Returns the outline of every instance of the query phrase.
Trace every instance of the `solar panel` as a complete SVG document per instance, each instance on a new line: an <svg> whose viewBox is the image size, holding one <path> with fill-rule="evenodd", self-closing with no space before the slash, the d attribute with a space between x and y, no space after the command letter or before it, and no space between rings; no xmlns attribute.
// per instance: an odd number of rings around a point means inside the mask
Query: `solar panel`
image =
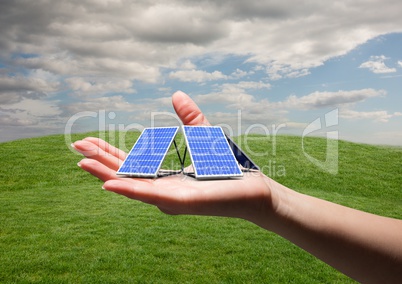
<svg viewBox="0 0 402 284"><path fill-rule="evenodd" d="M241 177L243 174L235 158L227 140L221 127L217 126L183 126L184 134L191 159L194 169L194 174L197 179L206 179L230 177Z"/></svg>
<svg viewBox="0 0 402 284"><path fill-rule="evenodd" d="M166 127L146 128L142 133L117 172L118 175L122 175L136 177L156 177L167 152L169 149L177 132L179 127Z"/></svg>
<svg viewBox="0 0 402 284"><path fill-rule="evenodd" d="M259 170L259 167L244 153L241 149L230 137L226 135L226 137L228 141L234 155L239 164L245 168L246 169L252 169Z"/></svg>

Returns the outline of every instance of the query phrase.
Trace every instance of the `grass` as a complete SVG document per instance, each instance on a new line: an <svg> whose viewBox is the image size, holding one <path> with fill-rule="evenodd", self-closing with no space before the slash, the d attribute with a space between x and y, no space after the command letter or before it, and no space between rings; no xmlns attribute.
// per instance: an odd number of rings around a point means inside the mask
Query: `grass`
<svg viewBox="0 0 402 284"><path fill-rule="evenodd" d="M44 137L14 141L0 144L0 283L232 283L349 283L353 281L280 237L241 220L225 218L189 216L170 216L160 213L156 208L101 190L101 182L79 169L75 164L82 158L69 150L62 135ZM266 137L250 135L237 140L259 166L263 166L265 173L282 183L298 191L369 212L402 219L402 148L366 145L339 141L339 173L334 175L323 172L306 159L302 151L300 137L278 136L275 141ZM321 161L325 158L326 140L319 138L309 138L305 142L305 150ZM128 149L139 134L131 133L123 136ZM164 165L175 165L173 151ZM98 133L73 135L75 140Z"/></svg>

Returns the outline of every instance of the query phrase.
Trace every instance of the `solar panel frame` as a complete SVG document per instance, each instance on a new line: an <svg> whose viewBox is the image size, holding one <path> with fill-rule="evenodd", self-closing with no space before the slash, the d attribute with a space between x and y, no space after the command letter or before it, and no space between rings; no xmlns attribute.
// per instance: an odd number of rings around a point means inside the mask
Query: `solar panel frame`
<svg viewBox="0 0 402 284"><path fill-rule="evenodd" d="M166 155L176 135L179 128L177 125L173 127L163 127L145 128L141 134L118 170L117 175L133 177L157 177L161 166Z"/></svg>
<svg viewBox="0 0 402 284"><path fill-rule="evenodd" d="M191 126L183 125L183 132L194 170L194 174L197 179L214 179L238 177L242 177L243 173L234 155L227 139L221 127L217 126Z"/></svg>

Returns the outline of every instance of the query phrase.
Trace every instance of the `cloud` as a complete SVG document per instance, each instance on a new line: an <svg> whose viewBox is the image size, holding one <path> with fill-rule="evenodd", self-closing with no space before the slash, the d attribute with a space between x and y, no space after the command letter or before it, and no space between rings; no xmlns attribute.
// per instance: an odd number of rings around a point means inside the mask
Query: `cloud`
<svg viewBox="0 0 402 284"><path fill-rule="evenodd" d="M28 126L36 124L30 119L25 119L16 117L13 115L8 115L0 114L0 123L1 125L14 126Z"/></svg>
<svg viewBox="0 0 402 284"><path fill-rule="evenodd" d="M3 105L0 109L6 111L15 113L19 115L23 115L27 117L34 117L38 118L42 117L47 118L45 117L59 116L62 112L58 106L58 101L45 100L27 99L23 99L22 101L12 104L7 105Z"/></svg>
<svg viewBox="0 0 402 284"><path fill-rule="evenodd" d="M259 81L241 81L237 83L228 83L220 85L215 92L195 96L194 99L199 105L210 105L219 106L219 111L216 113L208 114L209 121L214 124L223 124L237 125L236 120L241 120L241 124L245 127L250 124L255 123L274 123L280 121L284 121L287 110L274 108L276 107L266 99L257 100L250 92L265 92L271 88L271 84ZM238 112L241 112L241 117L239 118ZM235 109L236 113L233 112Z"/></svg>
<svg viewBox="0 0 402 284"><path fill-rule="evenodd" d="M201 104L216 103L226 104L228 107L237 108L248 108L254 111L265 109L279 109L288 110L292 109L305 110L336 107L344 105L348 105L364 101L369 98L386 96L385 90L365 89L346 91L341 90L336 92L316 92L303 96L299 97L292 95L283 101L271 102L266 99L256 100L254 96L247 93L247 89L270 89L270 84L259 82L241 82L237 84L223 84L220 91L208 94L196 96L196 100Z"/></svg>
<svg viewBox="0 0 402 284"><path fill-rule="evenodd" d="M254 74L254 71L245 71L238 68L230 75L230 79L239 79L248 75L250 75Z"/></svg>
<svg viewBox="0 0 402 284"><path fill-rule="evenodd" d="M191 62L191 61L187 59L188 60L186 60L181 64L180 64L179 68L182 69L196 69L197 67L196 65Z"/></svg>
<svg viewBox="0 0 402 284"><path fill-rule="evenodd" d="M114 92L121 93L136 93L132 86L132 82L128 80L120 80L118 79L114 80L110 80L103 82L104 80L95 79L94 81L90 82L87 81L83 78L73 77L65 80L68 85L71 89L73 91L80 95L93 95L100 96L105 94Z"/></svg>
<svg viewBox="0 0 402 284"><path fill-rule="evenodd" d="M245 93L241 92L228 94L229 93L221 92L215 92L213 93L206 94L204 95L200 95L196 96L196 99L199 104L222 104L227 108L243 108L248 105L254 101L254 97L252 95Z"/></svg>
<svg viewBox="0 0 402 284"><path fill-rule="evenodd" d="M254 96L247 93L246 90L257 89L270 89L271 85L268 83L249 81L239 81L241 82L230 84L232 83L226 83L219 86L219 90L216 92L201 95L197 95L195 98L199 104L215 104L217 103L226 105L230 108L246 108L255 101Z"/></svg>
<svg viewBox="0 0 402 284"><path fill-rule="evenodd" d="M136 17L131 20L131 24L137 28L133 32L139 39L152 42L173 43L186 44L190 43L195 45L202 44L206 44L223 37L227 36L230 31L227 23L223 20L216 22L217 18L217 14L209 8L212 8L202 3L198 5L184 5L184 3L163 3L161 2L155 5L151 5L146 8Z"/></svg>
<svg viewBox="0 0 402 284"><path fill-rule="evenodd" d="M386 67L385 61L390 58L388 58L383 55L379 56L371 56L369 61L367 61L363 63L358 67L361 68L366 68L370 70L372 72L377 74L388 73L392 73L396 72L396 68L391 68L387 66Z"/></svg>
<svg viewBox="0 0 402 284"><path fill-rule="evenodd" d="M340 117L347 119L355 120L360 119L368 119L383 123L388 122L391 118L395 117L402 116L402 113L397 112L393 113L387 113L389 112L383 110L381 111L357 111L349 109L344 109L340 111Z"/></svg>
<svg viewBox="0 0 402 284"><path fill-rule="evenodd" d="M196 66L189 61L185 61L181 66L184 70L174 71L169 73L169 78L178 80L184 82L193 82L202 83L210 81L223 80L234 80L239 79L246 76L254 73L254 71L244 71L238 68L233 72L229 75L224 75L221 71L217 71L209 72L201 70L196 70L195 68Z"/></svg>
<svg viewBox="0 0 402 284"><path fill-rule="evenodd" d="M286 123L288 129L299 129L306 125L307 122L293 121L290 117L295 111L300 112L305 112L313 110L324 110L334 108L340 108L340 117L351 120L358 120L365 119L380 122L386 122L390 119L402 115L398 113L391 114L384 110L378 111L357 111L352 109L356 104L361 103L368 99L376 97L383 97L387 94L384 90L366 89L331 92L314 92L301 97L291 96L281 101L272 102L265 98L257 100L255 96L248 93L251 89L256 89L269 90L271 85L260 82L241 82L237 84L224 84L218 92L195 96L194 98L199 105L209 104L220 105L222 111L210 115L209 120L214 123L224 123L233 125L237 125L236 119L239 120L238 113L234 113L233 111L241 112L241 122L244 128L254 124L276 125Z"/></svg>
<svg viewBox="0 0 402 284"><path fill-rule="evenodd" d="M284 78L296 78L304 76L311 74L310 73L308 68L303 68L296 67L286 64L279 63L277 62L272 62L274 63L268 65L266 68L266 72L271 80L278 80ZM309 66L311 67L315 67L320 65L322 64L318 64L315 66Z"/></svg>
<svg viewBox="0 0 402 284"><path fill-rule="evenodd" d="M351 104L364 101L368 98L385 96L386 94L385 90L366 89L357 90L345 91L341 90L336 92L315 92L305 96L299 97L294 96L290 96L287 100L281 103L278 103L278 105L282 105L287 108L302 109L307 110L312 109L334 107L347 104Z"/></svg>
<svg viewBox="0 0 402 284"><path fill-rule="evenodd" d="M166 111L166 109L171 109L171 97L164 97L153 99L144 98L137 100L137 103L130 103L124 95L115 95L111 96L95 97L84 97L81 101L70 103L61 107L65 112L69 116L82 112L90 111L95 112L103 111L119 113L123 115L130 115L129 119L133 121L142 121L151 119L151 113L157 113Z"/></svg>
<svg viewBox="0 0 402 284"><path fill-rule="evenodd" d="M0 76L0 104L11 104L19 102L25 98L35 99L39 99L46 98L50 94L56 92L59 88L60 84L56 82L51 78L47 77L46 72L35 71L25 76L20 75L14 76Z"/></svg>
<svg viewBox="0 0 402 284"><path fill-rule="evenodd" d="M202 82L218 80L223 79L227 79L228 77L221 72L219 71L214 71L210 73L205 71L191 69L193 70L182 70L174 72L169 73L169 78L174 79L176 79L183 82L195 82L202 83Z"/></svg>
<svg viewBox="0 0 402 284"><path fill-rule="evenodd" d="M186 82L185 86L204 85L195 98L201 103L210 106L212 102L223 105L226 110L243 109L247 114L247 119L254 120L269 116L273 120L286 118L288 112L299 107L304 110L317 109L328 106L355 104L373 96L381 96L380 91L370 89L351 91L341 91L333 93L312 93L303 97L290 97L279 102L270 102L268 92L275 80L297 78L309 75L312 68L323 65L329 59L346 54L358 46L379 35L402 31L401 3L390 0L371 2L342 0L329 3L311 1L301 4L295 0L280 2L250 0L192 1L174 0L170 1L88 0L53 1L49 0L33 1L0 1L0 104L7 105L7 110L3 109L0 114L4 125L11 124L13 119L22 125L30 120L34 123L48 123L44 117L34 115L24 104L28 102L54 117L54 124L60 121L59 117L86 110L111 109L127 112L140 109L146 114L151 109L165 109L169 103L165 96L167 91L176 88L178 83ZM380 73L395 71L385 64L387 59L380 56L371 58L360 67ZM152 92L149 98L164 97L153 102L145 99ZM218 66L222 62L231 64Z"/></svg>
<svg viewBox="0 0 402 284"><path fill-rule="evenodd" d="M68 113L75 114L79 112L86 111L97 111L101 110L129 112L134 110L139 107L134 104L127 102L125 98L121 95L112 96L108 97L107 96L95 98L89 97L82 101L66 105L63 107Z"/></svg>
<svg viewBox="0 0 402 284"><path fill-rule="evenodd" d="M23 99L15 103L0 106L0 123L1 141L5 141L18 138L38 136L58 132L60 132L60 126L63 123L62 112L58 105L59 102L54 100L39 100L27 98L23 98Z"/></svg>
<svg viewBox="0 0 402 284"><path fill-rule="evenodd" d="M73 60L67 55L63 53L56 53L58 54L45 55L45 54L27 58L22 57L14 59L14 64L18 66L24 67L33 70L44 70L54 74L67 75L74 72L79 69L78 62Z"/></svg>
<svg viewBox="0 0 402 284"><path fill-rule="evenodd" d="M25 59L15 58L14 63L30 68L38 68L59 74L72 74L78 76L98 74L148 82L157 82L160 78L160 68L176 66L178 61L209 54L227 56L231 55L246 56L246 60L266 66L267 74L273 78L284 77L295 77L307 75L310 68L321 65L327 59L344 54L373 37L385 33L402 31L402 20L392 0L382 1L380 13L377 5L362 2L348 3L348 10L342 2L324 3L310 2L300 6L298 2L275 3L256 1L221 1L217 2L205 1L170 1L134 2L125 0L117 1L72 1L64 2L43 0L39 3L32 3L24 1L2 1L0 20L0 57L6 58L10 54L34 54L38 57ZM299 9L288 9L297 5ZM357 14L356 11L366 11Z"/></svg>
<svg viewBox="0 0 402 284"><path fill-rule="evenodd" d="M222 89L226 91L229 90L238 89L238 90L257 89L269 89L271 88L271 84L260 81L257 82L253 81L240 81L240 82L233 84L224 84L222 85Z"/></svg>
<svg viewBox="0 0 402 284"><path fill-rule="evenodd" d="M18 77L0 77L0 92L14 91L21 92L23 91L30 92L28 91L35 92L33 91L40 92L38 91L45 92L47 91L50 92L57 90L57 84L50 84L46 81L42 79L38 78L32 78L22 77L16 76Z"/></svg>

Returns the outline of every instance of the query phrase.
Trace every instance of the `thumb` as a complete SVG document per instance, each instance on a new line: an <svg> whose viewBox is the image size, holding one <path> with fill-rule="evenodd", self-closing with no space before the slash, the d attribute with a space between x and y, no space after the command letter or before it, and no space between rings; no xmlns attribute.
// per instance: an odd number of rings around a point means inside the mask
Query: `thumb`
<svg viewBox="0 0 402 284"><path fill-rule="evenodd" d="M178 91L173 94L172 99L172 103L175 110L180 119L184 125L210 125L210 124L199 108L196 104L188 95L181 91Z"/></svg>

